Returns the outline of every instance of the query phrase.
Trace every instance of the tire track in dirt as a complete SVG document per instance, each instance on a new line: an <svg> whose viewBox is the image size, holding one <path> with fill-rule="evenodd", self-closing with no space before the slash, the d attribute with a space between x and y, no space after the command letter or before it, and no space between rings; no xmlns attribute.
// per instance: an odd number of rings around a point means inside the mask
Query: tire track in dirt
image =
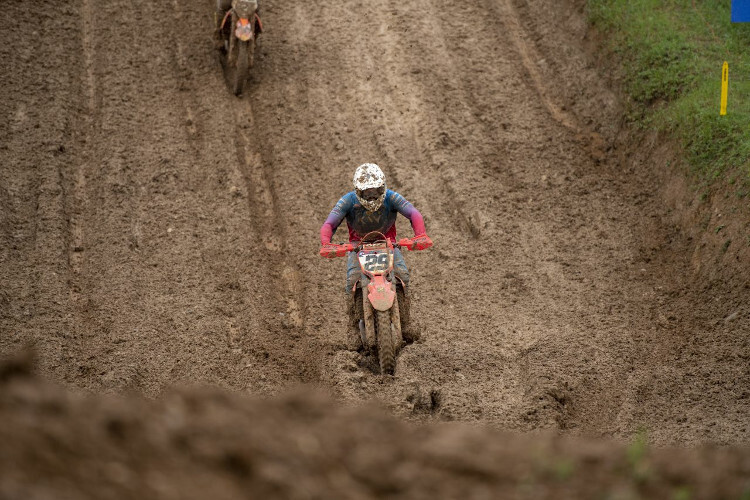
<svg viewBox="0 0 750 500"><path fill-rule="evenodd" d="M255 139L249 131L253 130L253 114L249 102L234 97L227 92L218 66L214 64L211 86L208 90L212 92L213 112L222 120L216 120L213 126L226 132L217 136L217 145L226 148L227 141L234 141L233 158L225 163L230 167L231 189L236 193L242 191L247 199L249 214L256 233L252 261L258 265L257 256L261 254L268 293L258 293L257 288L250 287L247 291L259 301L259 306L267 332L261 334L262 342L258 338L243 339L244 344L256 350L261 344L269 365L267 373L260 376L274 383L289 383L299 379L313 381L317 378L317 359L309 362L307 354L312 348L303 337L300 341L300 330L303 326L304 300L300 292L298 274L285 258L286 245L280 225L283 221L275 207L275 193L257 148ZM179 62L185 59L181 54L179 38L176 36ZM187 104L188 124L192 119L191 106ZM187 74L192 70L182 61L180 65ZM229 325L234 336L239 333L236 326ZM207 113L203 112L201 124L205 124ZM204 95L198 103L205 101Z"/></svg>
<svg viewBox="0 0 750 500"><path fill-rule="evenodd" d="M598 208L589 214L561 199L561 205L568 213L560 213L555 202L546 208L556 222L554 234L563 234L571 229L578 234L585 234L587 226L594 227L597 241L594 245L573 245L559 237L554 241L547 238L548 230L535 232L540 236L524 245L524 255L533 255L540 247L549 249L541 254L559 254L563 259L546 259L542 268L551 283L567 283L566 287L578 289L567 298L579 310L592 311L591 319L576 319L565 328L565 335L583 350L586 367L573 368L577 361L568 359L564 349L549 341L535 342L531 349L525 350L520 359L531 389L528 400L541 394L545 405L560 410L555 419L560 428L580 426L590 432L609 432L613 429L637 428L637 424L627 415L632 409L632 385L621 381L632 378L632 362L638 355L635 332L642 314L635 311L648 309L649 305L634 298L646 294L651 284L644 280L633 283L632 310L621 310L620 319L625 325L617 325L608 317L621 299L610 303L602 298L622 296L622 291L610 285L608 278L613 274L605 269L610 261L631 261L635 259L633 248L637 246L637 220L621 218L611 208L625 212L628 204L621 179L608 170L595 172L591 169L603 159L602 138L599 134L584 132L573 115L563 110L562 103L569 107L570 80L559 79L551 68L557 66L558 60L547 47L537 46L532 40L546 40L534 24L541 6L507 0L503 2L490 2L498 19L507 27L524 67L551 116L559 123L569 129L578 143L575 148L590 153L592 160L580 162L563 178L576 194ZM573 88L585 95L602 86L598 76L584 83L582 78ZM565 369L539 370L553 355L569 366ZM607 240L612 231L627 235L628 244L618 248ZM604 277L591 272L591 263L601 260L600 254L608 258L596 268L604 268ZM565 376L561 383L554 383L554 373L586 373L580 378ZM542 413L532 406L527 417L536 421ZM575 260L590 263L584 272ZM548 184L555 184L554 175L545 175ZM602 98L588 96L590 106ZM592 371L590 366L607 366L604 370ZM581 62L570 56L574 65L581 66ZM589 68L584 66L579 73L586 74ZM592 289L597 289L599 296L591 294ZM602 107L602 116L610 111ZM601 311L603 316L597 319L597 311Z"/></svg>
<svg viewBox="0 0 750 500"><path fill-rule="evenodd" d="M0 204L4 212L0 219L3 249L0 253L0 266L4 291L0 295L0 332L0 348L6 353L25 344L34 344L42 355L39 363L41 372L65 378L68 371L69 343L71 324L68 284L70 279L67 224L70 196L67 167L74 130L71 116L74 112L78 88L76 82L65 70L77 48L78 20L68 4L40 2L36 7L31 24L18 21L30 19L22 4L6 5L2 30L3 44L2 92L0 109L3 124L0 130Z"/></svg>
<svg viewBox="0 0 750 500"><path fill-rule="evenodd" d="M203 51L208 50L207 43L199 44L200 37L188 41L192 44L186 46L183 29L170 29L170 39L174 52L174 70L180 79L180 101L184 109L185 118L184 123L189 138L188 142L195 158L200 158L199 164L210 165L215 161L219 165L213 144L218 141L227 141L226 137L220 133L211 134L212 129L224 126L225 119L220 123L216 123L215 116L229 116L229 112L222 105L221 92L223 80L219 77L211 77L207 73L215 74L215 61L211 58L209 68L204 65L195 68L196 52L192 47L204 45ZM216 313L223 318L224 329L227 333L227 342L234 354L249 350L246 341L247 330L242 325L242 320L238 320L236 310L223 304L216 306ZM231 159L231 155L225 158L218 155L223 163L230 166L228 170L219 170L218 183L228 183L230 192L236 198L247 197L248 190L243 191L243 174ZM195 21L206 13L199 6L195 6L187 14L185 6L174 0L170 11L173 21L172 27L182 28L187 25L195 27ZM210 99L200 92L200 82L216 89ZM240 282L232 281L221 286L230 290L242 290ZM211 29L206 23L202 23L200 31ZM247 368L254 367L253 363L242 361ZM208 175L204 182L208 182L212 176Z"/></svg>
<svg viewBox="0 0 750 500"><path fill-rule="evenodd" d="M80 0L81 16L81 42L83 71L79 74L81 107L76 118L76 128L79 143L76 151L78 158L70 163L71 177L71 207L68 221L71 243L69 250L71 270L73 277L71 284L71 293L77 306L78 322L86 320L79 314L85 310L87 299L83 287L82 276L87 246L84 217L87 212L93 208L88 203L86 173L91 171L97 160L95 155L88 149L94 139L95 131L103 125L99 111L102 105L101 90L97 88L97 77L95 67L99 58L94 37L96 26L96 18L95 9L90 0Z"/></svg>
<svg viewBox="0 0 750 500"><path fill-rule="evenodd" d="M235 105L236 138L235 143L240 169L253 202L251 208L260 230L260 237L271 260L275 261L273 273L278 282L279 299L286 303L286 308L284 324L295 331L294 336L297 337L304 328L304 299L301 290L299 273L285 256L289 250L286 238L285 216L279 207L277 194L270 176L271 170L262 159L260 152L253 151L253 139L245 130L256 130L251 107L248 101L242 100Z"/></svg>
<svg viewBox="0 0 750 500"><path fill-rule="evenodd" d="M228 137L220 132L221 127L230 127L227 119L216 121L216 117L228 118L231 114L231 107L221 105L228 100L223 98L223 80L216 71L215 62L212 57L209 66L195 67L196 52L190 48L203 45L203 52L208 50L207 43L197 43L202 37L195 37L187 47L183 36L185 31L172 29L170 33L174 49L174 59L175 71L184 80L180 83L182 102L185 113L185 125L190 139L189 143L196 157L201 159L200 163L209 165L214 161L219 164L215 150L215 144L220 141L226 142ZM238 320L236 312L222 305L215 309L223 318L229 344L234 352L239 353L249 349L246 340L247 331ZM218 171L219 183L224 183L222 176L226 175L226 181L233 196L240 198L247 198L250 191L248 185L243 192L242 187L245 182L243 174L229 155L222 159L221 163L228 165L230 169ZM184 14L185 6L174 0L170 9L174 22L173 26L182 27L186 24L195 26L195 20L203 16L206 5L193 7L190 17L191 23ZM200 82L207 87L204 91L216 87L209 100L205 97L207 92L200 92ZM213 29L206 23L202 23L199 33ZM240 290L239 283L231 282L227 288ZM254 367L252 363L245 363L246 367Z"/></svg>
<svg viewBox="0 0 750 500"><path fill-rule="evenodd" d="M77 303L81 300L79 279L83 263L83 253L85 249L85 235L81 220L82 213L86 211L85 201L86 181L83 166L74 161L71 166L72 172L72 191L69 195L72 207L68 216L68 220L71 244L68 249L71 271L74 277L70 289L73 301ZM83 63L85 70L81 83L86 106L84 113L83 123L76 128L84 136L83 141L88 142L95 123L96 109L96 85L93 67L95 58L92 38L93 22L93 14L90 0L82 0L81 5L81 35L83 58Z"/></svg>
<svg viewBox="0 0 750 500"><path fill-rule="evenodd" d="M551 418L559 428L577 427L576 412L597 415L597 425L612 425L612 415L606 413L620 407L622 394L617 379L628 370L628 361L622 363L623 354L633 351L632 339L627 331L608 328L609 333L603 336L595 334L603 318L591 322L566 314L556 333L586 353L584 359L594 361L584 368L586 377L570 376L582 372L581 368L546 369L549 357L565 358L565 348L553 340L540 338L524 349L518 359L527 388L526 401L528 406L524 418L537 425ZM603 217L580 212L577 207L553 191L551 196L542 196L540 201L549 217L544 221L535 220L529 221L536 229L521 240L524 259L536 261L534 273L544 275L547 287L562 287L567 293L556 298L556 302L569 304L575 310L591 310L595 319L601 297L591 293L593 288L608 289L606 279L598 278L594 272L589 285L579 272L570 273L571 263L582 259L594 263L595 269L607 268L601 256L630 255L626 247L624 252L608 242L597 242L592 250L584 244L572 245L566 241L565 232L571 229L568 223L561 226L556 221L570 219L566 211L573 213L588 223L599 237L613 231L623 231L603 221ZM572 116L561 109L551 96L560 92L553 89L555 80L548 87L539 75L536 61L544 62L533 43L527 40L535 35L526 33L512 2L491 2L493 16L509 35L537 92L551 116L570 133L558 136L569 145L561 163L573 166L573 173L583 181L579 191L596 209L593 214L606 214L610 211L606 205L621 198L613 189L611 180L590 178L588 170L593 163L582 154L587 151L596 159L598 144L594 135L590 143ZM555 170L542 174L542 183L550 187L560 179ZM590 404L603 395L607 395L607 402L593 409ZM573 218L573 228L580 235L585 225ZM591 366L608 366L606 370L591 373ZM609 384L608 388L592 386L592 378L598 384ZM603 197L589 196L594 190L602 192ZM574 176L565 174L564 181ZM599 395L592 399L591 393Z"/></svg>
<svg viewBox="0 0 750 500"><path fill-rule="evenodd" d="M171 38L171 42L175 50L175 67L176 73L184 83L186 87L192 78L190 67L190 62L187 57L183 39L174 30L170 30ZM190 89L191 99L182 99L182 103L185 109L186 118L185 123L190 139L189 143L194 146L196 143L196 136L198 133L198 127L196 121L196 106L194 92L192 88ZM183 5L177 0L173 0L171 11L174 26L180 27L184 26L186 22L183 15Z"/></svg>
<svg viewBox="0 0 750 500"><path fill-rule="evenodd" d="M546 340L538 340L522 351L518 359L528 386L527 401L542 400L543 405L530 404L524 418L536 423L545 417L546 409L552 407L555 411L553 418L560 429L580 426L575 417L585 414L595 415L596 424L587 423L587 432L600 432L603 427L612 428L623 412L627 389L620 382L629 370L634 348L632 336L625 328L597 336L596 331L605 320L599 319L593 322L574 320L564 327L564 335L585 351L584 360L594 366L609 366L593 375L589 368L583 380L565 375L559 383L555 370L539 370L540 361L560 353L560 346ZM581 161L574 168L575 175L585 180L579 193L589 198L591 178L586 179L590 165L602 159L601 140L597 133L588 134L581 127L576 117L563 109L559 85L566 83L542 73L542 67L554 64L546 62L554 56L541 54L535 42L544 37L530 29L528 17L522 19L519 8L528 16L531 9L526 1L494 0L487 2L488 8L506 29L527 75L550 116L573 134L576 144L575 149L588 152L594 161ZM527 240L523 246L524 255L529 258L544 247L543 255L558 254L564 258L544 259L541 269L548 278L549 283L566 283L566 289L576 288L567 300L578 310L595 310L596 297L585 298L590 293L580 273L571 269L571 257L600 260L582 245L570 254L571 245L560 238L555 241L546 236L551 233L546 228L535 232L536 238ZM602 228L602 217L591 217L566 203L564 208L580 218L594 221L599 228L596 232L600 238L609 232L609 228ZM608 213L601 199L586 200L597 205L596 213ZM594 181L595 188L607 191L607 179ZM609 244L605 244L606 252L610 257L619 252ZM581 233L582 223L572 219L574 231ZM610 192L604 197L607 201L620 198L616 192ZM583 332L590 331L594 339L575 333L583 327ZM557 213L553 220L570 218ZM549 212L556 212L554 205L546 207ZM554 223L561 231L569 229ZM631 257L630 252L625 251L625 258ZM573 371L567 367L562 373ZM598 394L594 398L586 392ZM551 177L546 175L542 178L546 181ZM577 386L586 386L583 392ZM606 307L611 311L612 305Z"/></svg>
<svg viewBox="0 0 750 500"><path fill-rule="evenodd" d="M70 336L66 346L68 353L66 364L67 372L66 381L70 383L86 375L86 355L82 355L86 350L82 326L92 323L86 311L91 300L87 292L83 279L87 246L84 216L90 209L86 193L87 187L86 172L94 158L86 152L87 145L91 142L94 129L101 125L97 112L100 104L97 100L96 77L94 69L96 54L93 37L95 18L90 0L82 0L76 5L80 13L77 37L73 38L78 42L76 54L77 64L73 64L68 70L69 77L77 79L77 109L71 110L69 118L74 136L74 140L70 147L70 155L65 170L65 203L67 271L70 306L68 313L72 320Z"/></svg>
<svg viewBox="0 0 750 500"><path fill-rule="evenodd" d="M538 70L536 62L543 59L536 50L533 44L526 41L526 35L512 0L490 0L486 3L491 7L497 9L497 16L503 20L504 26L507 30L510 39L513 43L524 67L537 93L553 119L576 134L581 130L574 117L562 110L551 96L550 88L545 83Z"/></svg>
<svg viewBox="0 0 750 500"><path fill-rule="evenodd" d="M265 280L269 283L269 296L258 297L261 307L268 316L265 321L268 326L273 325L268 333L267 345L280 344L270 353L274 362L281 362L284 370L292 370L296 375L282 377L290 381L300 377L310 383L317 379L317 360L307 360L307 353L313 349L301 335L304 325L304 301L298 272L285 256L287 251L285 237L284 220L277 208L276 196L270 176L270 170L261 159L256 139L251 132L255 129L252 108L248 100L235 98L227 92L221 74L214 64L211 90L214 109L201 113L201 125L206 126L206 115L212 114L223 119L213 125L229 132L216 138L223 143L234 141L233 159L227 161L232 186L230 190L239 193L243 186L247 199L250 218L253 222L257 240L255 253L264 253L263 261L270 263ZM196 135L195 109L207 100L203 97L199 98L199 91L193 86L188 93L193 98L184 100L188 127L191 137ZM176 61L180 72L194 79L195 71L190 65L180 38L175 33ZM174 16L178 27L182 22L181 10L175 2ZM230 323L229 328L237 336L237 327Z"/></svg>
<svg viewBox="0 0 750 500"><path fill-rule="evenodd" d="M526 222L520 226L529 229L519 241L521 254L519 261L534 262L532 279L527 289L533 292L531 299L541 299L540 295L553 295L557 304L568 304L576 310L589 309L598 299L580 277L567 272L569 265L584 256L592 262L602 259L583 246L578 247L558 244L565 241L565 227L550 231L550 222L567 219L566 210L578 211L565 198L558 195L554 185L561 179L557 169L547 170L529 169L528 161L520 160L519 164L529 173L533 172L538 177L522 176L525 185L523 191L534 192L529 188L541 180L546 190L540 197L539 190L525 201ZM538 368L549 363L547 356L559 357L567 349L542 337L525 347L519 360L522 368L521 378L528 389L525 399L530 407L523 418L535 425L543 424L546 419L554 421L560 428L571 425L567 420L572 416L571 407L580 410L584 400L591 400L589 394L570 388L582 383L569 374L580 372L580 368L556 372ZM596 360L594 366L610 366L612 371L616 371L618 352L632 351L628 335L621 332L606 338L607 349L603 349L589 340L576 334L576 330L595 331L590 325L581 325L581 320L552 306L533 313L530 317L543 317L551 312L563 319L559 326L548 325L545 329L559 330L557 335L571 336L571 341L587 352L586 356ZM553 155L541 159L541 165L562 165L564 169L586 170L588 162L582 154L589 144L577 144L582 134L575 128L559 120L573 135L548 129L543 132L567 145L556 162ZM598 201L591 195L589 202L599 206L594 213L607 213L606 200L619 197L611 191ZM501 26L509 21L517 26L517 20L492 10L490 16ZM589 227L599 227L597 233L602 235L616 228L603 228L601 217L593 217ZM605 391L612 396L611 407L617 408L618 390ZM548 216L541 220L533 213L540 210L533 205L541 205ZM589 378L602 380L611 379L611 374L605 371ZM535 363L529 364L528 355L541 351L545 357L535 358ZM611 188L605 183L597 182L596 189L606 192ZM517 39L519 34L514 30L500 30ZM607 255L616 255L617 251L607 244ZM533 53L533 47L524 43L522 50ZM591 186L580 190L584 195L592 192ZM554 289L565 290L566 294L548 293ZM605 284L605 280L594 279L593 283ZM564 173L563 182L573 176ZM471 101L481 102L481 95ZM543 281L537 281L534 276L543 277ZM594 264L598 270L603 264ZM600 252L603 244L597 243ZM584 177L584 185L590 181ZM589 214L581 214L587 219Z"/></svg>
<svg viewBox="0 0 750 500"><path fill-rule="evenodd" d="M599 163L605 158L608 147L607 141L612 141L612 130L603 132L611 137L605 138L594 128L600 128L603 121L615 122L620 121L614 116L607 116L615 106L612 102L613 98L601 82L601 77L595 79L593 84L588 83L581 86L568 84L566 89L555 88L562 81L550 68L558 66L554 57L543 57L532 40L536 35L533 24L534 16L529 16L530 6L527 0L487 0L490 7L502 21L507 30L526 71L545 106L553 119L571 131L579 142L595 162ZM573 100L584 102L583 107L574 102L574 109L582 114L582 120L588 118L588 128L583 128L581 119L577 118L574 112L568 112L564 103L565 96L570 92L570 88L576 89L579 95ZM585 74L592 70L590 64L580 71ZM545 75L542 71L542 65L548 68ZM546 81L558 83L548 85ZM588 99L580 99L581 94Z"/></svg>
<svg viewBox="0 0 750 500"><path fill-rule="evenodd" d="M145 215L142 208L143 188L130 161L139 145L131 137L117 138L120 133L127 134L127 123L138 115L136 104L143 79L133 78L133 61L139 61L147 47L119 57L120 49L131 45L143 14L134 4L116 5L112 2L94 5L85 0L80 5L82 13L82 42L84 65L80 70L83 85L80 148L74 165L76 214L71 221L71 234L77 246L73 263L77 299L75 364L78 370L76 384L103 390L144 388L143 364L127 360L124 366L114 361L129 342L127 335L121 336L120 331L122 314L135 304L135 309L145 311L149 308L138 292L144 288L144 280L134 268L124 269L123 262L134 263L129 252L138 252L142 245L140 227ZM133 330L140 332L146 322L141 319ZM121 17L123 21L113 24L107 20ZM115 302L126 306L122 309L114 309ZM85 184L78 180L89 178Z"/></svg>

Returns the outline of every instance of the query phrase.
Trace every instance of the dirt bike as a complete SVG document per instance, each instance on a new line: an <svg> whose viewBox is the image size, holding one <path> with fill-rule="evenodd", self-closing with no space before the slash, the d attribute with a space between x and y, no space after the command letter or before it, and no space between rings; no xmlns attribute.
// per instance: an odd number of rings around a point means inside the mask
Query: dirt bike
<svg viewBox="0 0 750 500"><path fill-rule="evenodd" d="M233 94L238 95L242 94L244 87L249 75L249 70L254 64L254 53L257 36L262 30L262 25L257 12L258 8L257 0L232 0L232 6L227 12L222 21L220 29L224 43L225 67L234 69L232 84Z"/></svg>
<svg viewBox="0 0 750 500"><path fill-rule="evenodd" d="M413 239L401 239L395 246L381 232L368 233L359 244L332 245L335 253L325 256L330 257L342 257L353 251L357 253L362 275L352 290L355 312L355 317L359 319L359 326L362 343L367 351L377 352L381 374L393 375L395 371L396 356L405 340L402 331L401 312L407 308L404 283L394 274L394 248L413 250L424 249L414 245Z"/></svg>

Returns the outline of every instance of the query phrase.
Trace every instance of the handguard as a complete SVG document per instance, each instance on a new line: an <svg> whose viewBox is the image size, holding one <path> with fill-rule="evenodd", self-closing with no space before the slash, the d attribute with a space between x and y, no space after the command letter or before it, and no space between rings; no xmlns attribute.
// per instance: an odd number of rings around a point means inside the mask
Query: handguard
<svg viewBox="0 0 750 500"><path fill-rule="evenodd" d="M419 235L412 238L405 238L398 241L398 245L403 248L414 251L419 250L424 250L433 246L432 240L425 234Z"/></svg>
<svg viewBox="0 0 750 500"><path fill-rule="evenodd" d="M329 258L344 257L349 252L354 250L354 246L350 244L336 245L338 244L323 244L319 252L322 257Z"/></svg>

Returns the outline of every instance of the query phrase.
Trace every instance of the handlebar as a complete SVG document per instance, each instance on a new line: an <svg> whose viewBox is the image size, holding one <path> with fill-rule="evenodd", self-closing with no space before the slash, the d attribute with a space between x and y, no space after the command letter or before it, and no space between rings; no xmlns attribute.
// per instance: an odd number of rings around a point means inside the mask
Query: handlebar
<svg viewBox="0 0 750 500"><path fill-rule="evenodd" d="M366 242L362 241L355 245L351 243L337 244L331 244L322 246L320 250L320 255L327 258L344 257L350 252L358 252ZM432 242L430 238L425 235L421 235L413 238L402 238L393 246L400 249L404 248L411 251L417 251L424 250L432 246Z"/></svg>

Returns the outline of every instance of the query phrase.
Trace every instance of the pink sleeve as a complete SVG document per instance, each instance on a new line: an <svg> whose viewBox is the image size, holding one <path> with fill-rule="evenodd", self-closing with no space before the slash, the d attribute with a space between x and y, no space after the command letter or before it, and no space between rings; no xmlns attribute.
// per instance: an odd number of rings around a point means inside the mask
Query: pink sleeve
<svg viewBox="0 0 750 500"><path fill-rule="evenodd" d="M412 206L410 212L407 216L410 220L415 236L420 236L426 234L426 230L424 222L424 218L418 210Z"/></svg>
<svg viewBox="0 0 750 500"><path fill-rule="evenodd" d="M320 236L321 244L325 245L331 242L332 237L334 233L334 228L332 223L327 220L322 226L320 230Z"/></svg>
<svg viewBox="0 0 750 500"><path fill-rule="evenodd" d="M351 209L353 203L352 199L355 193L351 192L340 199L336 204L326 219L320 230L320 238L323 245L330 243L333 235L347 214Z"/></svg>
<svg viewBox="0 0 750 500"><path fill-rule="evenodd" d="M426 234L426 231L423 217L419 211L409 202L402 196L394 191L389 191L390 200L394 207L395 206L397 211L410 220L415 236L420 236Z"/></svg>

